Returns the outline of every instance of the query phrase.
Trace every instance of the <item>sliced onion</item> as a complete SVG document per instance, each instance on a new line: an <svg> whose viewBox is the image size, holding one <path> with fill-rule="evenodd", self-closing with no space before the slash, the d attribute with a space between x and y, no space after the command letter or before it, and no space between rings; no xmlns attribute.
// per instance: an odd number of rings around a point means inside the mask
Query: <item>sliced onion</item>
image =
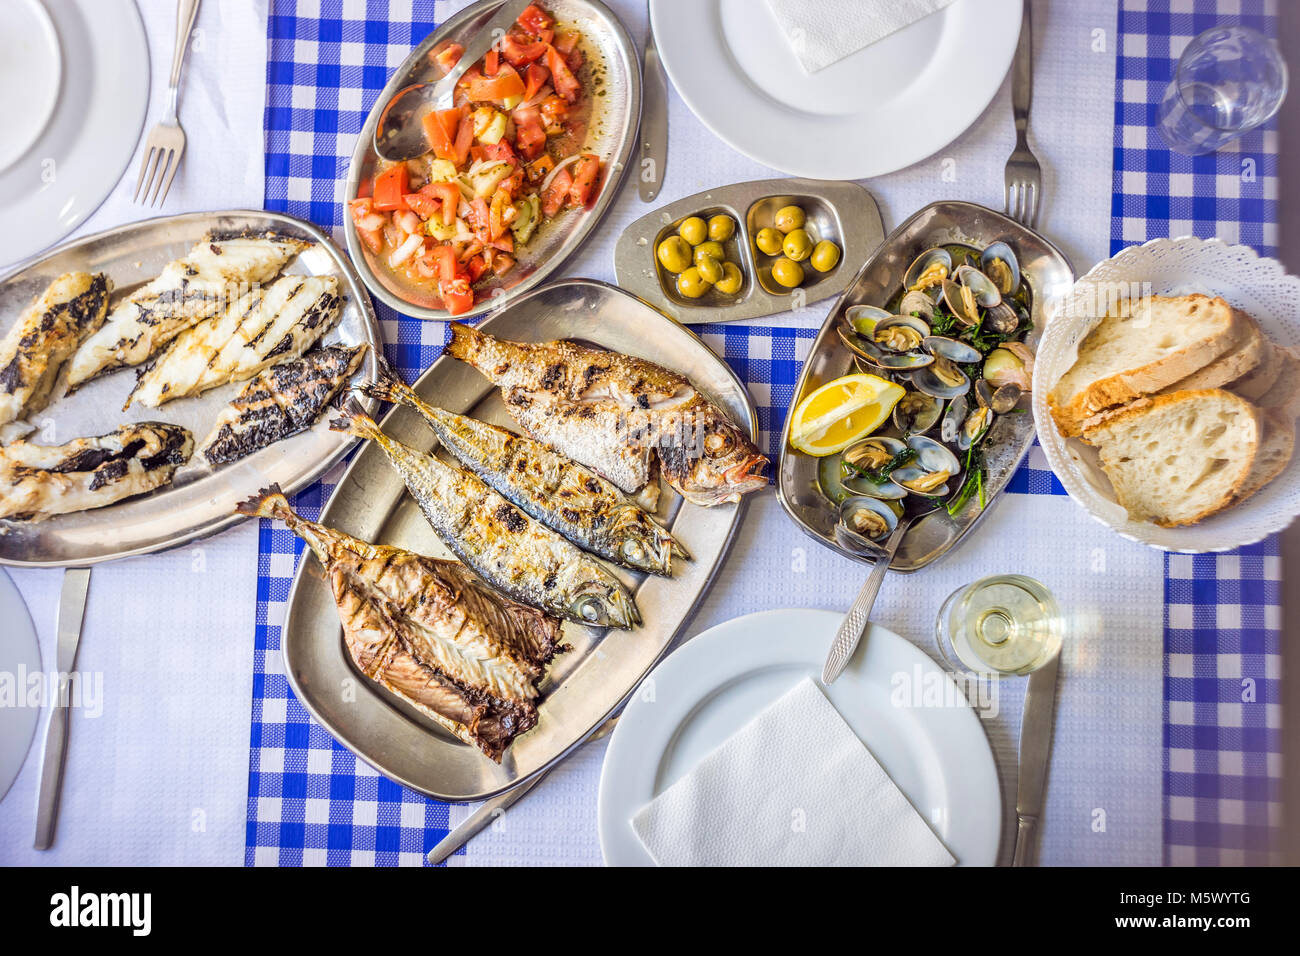
<svg viewBox="0 0 1300 956"><path fill-rule="evenodd" d="M376 213L371 213L360 220L356 225L358 229L366 231L375 231L381 229L388 221L386 216Z"/></svg>
<svg viewBox="0 0 1300 956"><path fill-rule="evenodd" d="M543 181L539 191L544 193L548 188L560 170L582 158L583 154L578 152L563 160L556 164L554 168L550 171Z"/></svg>
<svg viewBox="0 0 1300 956"><path fill-rule="evenodd" d="M415 253L423 245L423 238L418 235L409 235L406 239L389 257L389 266L395 268L401 265Z"/></svg>
<svg viewBox="0 0 1300 956"><path fill-rule="evenodd" d="M398 213L394 213L394 221L402 231L408 234L415 234L421 232L421 223L419 217L411 210Z"/></svg>
<svg viewBox="0 0 1300 956"><path fill-rule="evenodd" d="M533 108L539 106L543 101L554 93L552 86L549 84L544 84L542 88L530 99L522 103L513 110L512 113Z"/></svg>

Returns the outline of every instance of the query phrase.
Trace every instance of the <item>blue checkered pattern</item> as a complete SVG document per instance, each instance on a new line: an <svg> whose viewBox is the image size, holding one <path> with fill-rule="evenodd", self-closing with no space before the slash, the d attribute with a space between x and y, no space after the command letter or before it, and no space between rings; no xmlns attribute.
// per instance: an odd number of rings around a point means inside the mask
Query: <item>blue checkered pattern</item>
<svg viewBox="0 0 1300 956"><path fill-rule="evenodd" d="M1232 555L1170 558L1167 573L1166 848L1170 863L1257 861L1278 819L1278 561L1275 541ZM315 724L289 690L279 657L281 623L301 544L289 531L261 523L246 864L416 865L448 829L448 807L382 779ZM342 224L342 187L353 141L388 74L435 25L433 0L271 0L266 125L266 207L299 215L337 231ZM1231 154L1199 160L1170 157L1150 130L1174 41L1208 26L1216 4L1195 0L1122 0L1120 18L1122 48L1117 82L1114 245L1191 232L1250 242L1268 250L1276 240L1276 144L1271 133L1256 133ZM695 329L746 383L758 411L763 443L775 461L785 413L814 334L808 330L709 324ZM377 303L388 358L410 379L436 359L446 338L445 325L406 318ZM1036 446L1009 486L1014 493L1065 494ZM295 497L294 506L307 517L316 517L341 471ZM1272 11L1245 0L1232 17L1269 29ZM1242 158L1255 159L1256 183L1238 188Z"/></svg>
<svg viewBox="0 0 1300 956"><path fill-rule="evenodd" d="M1275 860L1281 812L1280 669L1280 563L1277 538L1224 555L1166 555L1164 773L1166 862L1172 864L1260 864ZM1160 101L1182 50L1194 35L1219 24L1239 23L1276 35L1276 4L1271 0L1120 0L1113 178L1112 252L1154 238L1193 235L1249 244L1267 256L1276 252L1278 212L1278 134L1271 122L1216 153L1193 158L1170 151L1155 128Z"/></svg>

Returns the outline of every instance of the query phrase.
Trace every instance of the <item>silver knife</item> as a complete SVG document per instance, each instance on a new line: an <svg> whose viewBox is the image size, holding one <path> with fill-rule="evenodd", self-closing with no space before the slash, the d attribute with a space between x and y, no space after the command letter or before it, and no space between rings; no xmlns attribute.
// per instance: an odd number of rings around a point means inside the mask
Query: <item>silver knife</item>
<svg viewBox="0 0 1300 956"><path fill-rule="evenodd" d="M430 864L437 865L445 860L492 822L502 813L529 792L549 774L548 770L538 774L527 781L503 793L484 801L476 810L445 837L428 853L426 858ZM596 730L583 744L593 742L609 734L617 724L618 716L609 719Z"/></svg>
<svg viewBox="0 0 1300 956"><path fill-rule="evenodd" d="M1017 793L1017 830L1012 865L1017 867L1030 865L1032 858L1050 760L1058 670L1060 657L1059 652L1047 664L1030 674L1022 718L1019 748L1019 763Z"/></svg>
<svg viewBox="0 0 1300 956"><path fill-rule="evenodd" d="M641 146L639 168L637 172L639 197L645 202L652 202L658 195L665 175L668 144L668 96L667 83L655 42L652 27L647 27L642 80L643 101L640 134Z"/></svg>
<svg viewBox="0 0 1300 956"><path fill-rule="evenodd" d="M53 705L42 758L34 849L45 850L52 846L57 820L68 737L68 682L74 670L87 596L90 568L69 568L64 571L56 628L57 650L58 696Z"/></svg>

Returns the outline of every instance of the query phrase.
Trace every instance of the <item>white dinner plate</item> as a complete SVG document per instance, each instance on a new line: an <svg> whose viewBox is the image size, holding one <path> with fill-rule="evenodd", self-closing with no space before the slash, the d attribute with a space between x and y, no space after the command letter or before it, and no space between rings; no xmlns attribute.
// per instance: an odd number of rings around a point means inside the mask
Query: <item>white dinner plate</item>
<svg viewBox="0 0 1300 956"><path fill-rule="evenodd" d="M19 592L6 573L0 568L0 655L0 682L8 682L16 698L0 697L0 800L4 797L21 770L35 733L40 712L40 700L32 701L27 700L28 678L41 672L41 659L36 632L25 604Z"/></svg>
<svg viewBox="0 0 1300 956"><path fill-rule="evenodd" d="M8 227L0 231L0 273L56 243L85 221L112 191L122 177L139 141L149 100L149 52L145 31L133 0L4 0L0 21L0 86L12 89L14 85L32 94L30 104L8 105L0 94L0 117L14 116L21 133L11 141L7 124L5 145L0 148L0 216Z"/></svg>
<svg viewBox="0 0 1300 956"><path fill-rule="evenodd" d="M1022 0L961 0L815 73L805 73L765 0L649 0L654 37L665 67L679 93L700 120L721 139L754 160L796 176L825 179L858 179L886 174L922 160L958 137L992 101L1014 57L1022 15Z"/></svg>
<svg viewBox="0 0 1300 956"><path fill-rule="evenodd" d="M606 865L653 865L653 861L632 829L631 817L806 675L818 680L826 653L843 616L836 612L811 610L775 610L743 616L702 632L662 662L632 696L611 738L600 780L597 824ZM952 682L936 663L904 638L872 624L853 660L833 685L818 686L961 865L990 866L996 863L1001 827L1001 796L995 761L979 719L953 686L944 706L912 706L896 697L908 687Z"/></svg>

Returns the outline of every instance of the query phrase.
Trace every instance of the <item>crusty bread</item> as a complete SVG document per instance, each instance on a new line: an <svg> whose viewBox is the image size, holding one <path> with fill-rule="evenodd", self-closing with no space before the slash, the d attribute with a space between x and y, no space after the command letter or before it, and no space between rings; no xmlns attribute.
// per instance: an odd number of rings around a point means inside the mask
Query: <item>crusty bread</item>
<svg viewBox="0 0 1300 956"><path fill-rule="evenodd" d="M1294 349L1276 347L1281 356L1281 368L1274 382L1257 402L1262 408L1275 410L1289 419L1293 419L1300 415L1300 358Z"/></svg>
<svg viewBox="0 0 1300 956"><path fill-rule="evenodd" d="M1062 435L1080 435L1086 420L1104 410L1159 391L1200 370L1236 346L1243 339L1243 318L1221 298L1194 295L1178 297L1148 296L1103 319L1080 344L1078 359L1049 393L1048 405Z"/></svg>
<svg viewBox="0 0 1300 956"><path fill-rule="evenodd" d="M1134 520L1149 520L1166 527L1195 523L1229 506L1246 486L1260 442L1262 414L1254 405L1224 389L1207 389L1160 394L1119 411L1081 437L1097 447L1102 465L1120 502Z"/></svg>
<svg viewBox="0 0 1300 956"><path fill-rule="evenodd" d="M1245 375L1231 383L1228 387L1240 396L1256 402L1270 389L1277 379L1285 364L1285 354L1281 348L1269 342L1259 365Z"/></svg>
<svg viewBox="0 0 1300 956"><path fill-rule="evenodd" d="M1264 411L1261 417L1263 427L1260 441L1251 470L1236 498L1238 502L1260 490L1284 470L1292 458L1295 444L1295 428L1292 420L1271 411Z"/></svg>
<svg viewBox="0 0 1300 956"><path fill-rule="evenodd" d="M1229 350L1205 366L1163 390L1165 392L1223 387L1247 375L1259 366L1265 355L1271 353L1271 346L1252 318L1237 309L1240 331L1235 343Z"/></svg>

